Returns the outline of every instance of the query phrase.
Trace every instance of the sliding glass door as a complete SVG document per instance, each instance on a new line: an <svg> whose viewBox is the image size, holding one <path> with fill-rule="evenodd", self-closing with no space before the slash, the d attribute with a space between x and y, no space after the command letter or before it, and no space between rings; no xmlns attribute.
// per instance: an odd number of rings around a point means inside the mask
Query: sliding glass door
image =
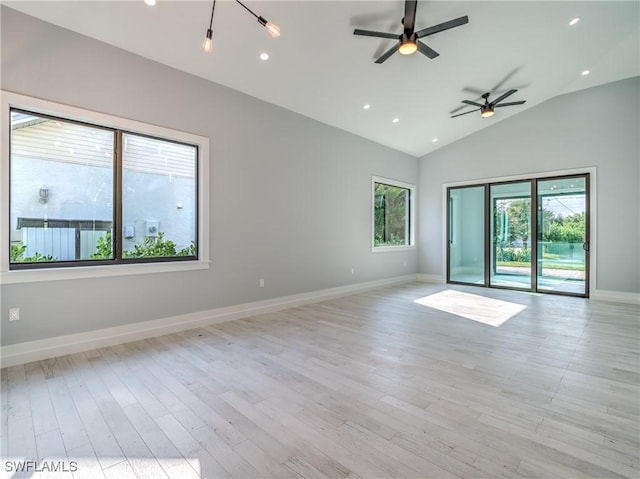
<svg viewBox="0 0 640 479"><path fill-rule="evenodd" d="M490 285L504 287L529 290L532 288L531 259L532 248L531 241L532 236L531 207L531 181L518 182L490 185L490 199L492 210L490 230L492 235L491 248L491 258Z"/></svg>
<svg viewBox="0 0 640 479"><path fill-rule="evenodd" d="M587 290L589 237L588 230L588 204L587 200L588 176L543 179L537 182L538 239L537 284L539 291L566 293L585 295Z"/></svg>
<svg viewBox="0 0 640 479"><path fill-rule="evenodd" d="M447 197L447 282L581 296L588 297L589 245L589 174L548 178L542 178L456 187L449 187Z"/></svg>
<svg viewBox="0 0 640 479"><path fill-rule="evenodd" d="M447 244L448 262L448 281L452 282L485 285L485 229L484 186L474 186L470 187L451 188L449 192L448 212L449 224Z"/></svg>

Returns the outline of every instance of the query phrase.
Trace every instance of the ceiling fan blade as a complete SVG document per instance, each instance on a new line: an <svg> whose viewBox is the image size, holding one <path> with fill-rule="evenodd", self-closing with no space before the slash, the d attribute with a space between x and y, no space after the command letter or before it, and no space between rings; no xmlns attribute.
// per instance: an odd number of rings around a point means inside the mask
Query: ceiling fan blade
<svg viewBox="0 0 640 479"><path fill-rule="evenodd" d="M494 108L508 106L520 105L525 103L527 101L516 101L518 102L514 102L502 103L498 105L494 105Z"/></svg>
<svg viewBox="0 0 640 479"><path fill-rule="evenodd" d="M385 61L393 54L398 50L398 45L394 45L393 47L388 50L381 56L374 63L381 64Z"/></svg>
<svg viewBox="0 0 640 479"><path fill-rule="evenodd" d="M430 27L426 28L417 32L416 33L417 38L420 38L435 34L449 29L463 25L469 22L468 16L464 16Z"/></svg>
<svg viewBox="0 0 640 479"><path fill-rule="evenodd" d="M403 25L406 32L408 30L412 32L414 31L417 6L417 0L405 0L405 11L403 19Z"/></svg>
<svg viewBox="0 0 640 479"><path fill-rule="evenodd" d="M492 107L496 106L497 104L509 96L518 91L514 89L508 91L490 103L489 105Z"/></svg>
<svg viewBox="0 0 640 479"><path fill-rule="evenodd" d="M481 108L485 106L479 103L468 100L462 100L462 104L463 103L479 107Z"/></svg>
<svg viewBox="0 0 640 479"><path fill-rule="evenodd" d="M354 35L358 35L365 36L382 38L393 39L398 39L400 35L396 34L383 32L379 32L357 29L354 30Z"/></svg>
<svg viewBox="0 0 640 479"><path fill-rule="evenodd" d="M480 98L487 90L482 90L471 87L465 87L461 89L463 90L461 91L471 93L476 95Z"/></svg>
<svg viewBox="0 0 640 479"><path fill-rule="evenodd" d="M418 52L419 51L426 56L431 59L433 59L440 55L438 53L425 44L419 41L417 41Z"/></svg>
<svg viewBox="0 0 640 479"><path fill-rule="evenodd" d="M450 116L453 118L464 115L475 112L479 111L481 109L475 109L466 112Z"/></svg>
<svg viewBox="0 0 640 479"><path fill-rule="evenodd" d="M492 88L488 91L492 92L496 92L508 81L522 68L519 66L514 69L510 72Z"/></svg>

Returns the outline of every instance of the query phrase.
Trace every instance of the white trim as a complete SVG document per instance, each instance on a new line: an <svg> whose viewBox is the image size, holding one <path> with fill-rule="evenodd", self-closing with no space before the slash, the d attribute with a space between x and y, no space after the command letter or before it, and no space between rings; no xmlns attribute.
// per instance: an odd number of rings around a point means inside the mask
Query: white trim
<svg viewBox="0 0 640 479"><path fill-rule="evenodd" d="M0 272L0 284L13 284L43 282L76 279L83 279L161 273L202 270L210 268L210 262L200 261L175 261L177 262L139 263L131 264L96 266L83 266L64 268L56 268L37 270L13 270Z"/></svg>
<svg viewBox="0 0 640 479"><path fill-rule="evenodd" d="M589 208L590 224L589 278L590 296L595 290L596 285L597 243L597 167L585 167L581 168L539 172L501 177L496 177L447 183L443 183L442 188L442 240L441 244L442 250L442 271L447 272L447 253L446 249L448 222L447 213L447 189L451 187L479 185L520 180L535 179L558 176L582 175L589 174L590 178L589 190L590 200Z"/></svg>
<svg viewBox="0 0 640 479"><path fill-rule="evenodd" d="M596 289L591 291L590 298L591 300L600 301L622 303L630 304L635 305L640 305L640 294L638 293L621 292L604 290L598 290Z"/></svg>
<svg viewBox="0 0 640 479"><path fill-rule="evenodd" d="M412 251L417 249L415 245L389 245L387 246L382 246L372 247L372 253L391 252L408 251Z"/></svg>
<svg viewBox="0 0 640 479"><path fill-rule="evenodd" d="M210 140L206 137L71 106L0 90L0 142L2 146L0 152L0 284L5 284L74 279L140 274L208 269L210 265L209 225L210 209ZM23 270L9 270L9 228L4 227L9 225L9 165L10 119L9 110L12 106L37 113L47 114L98 125L196 145L198 146L198 260L160 263L95 266L79 266L75 267Z"/></svg>
<svg viewBox="0 0 640 479"><path fill-rule="evenodd" d="M417 280L421 282L436 284L446 284L446 278L442 276L438 275L424 274L418 274L417 276Z"/></svg>
<svg viewBox="0 0 640 479"><path fill-rule="evenodd" d="M68 354L94 349L205 326L285 309L327 300L385 286L416 281L418 276L413 274L386 279L342 286L312 292L293 295L181 315L91 331L9 345L0 348L0 367L6 367Z"/></svg>
<svg viewBox="0 0 640 479"><path fill-rule="evenodd" d="M416 249L416 230L417 226L416 219L416 209L418 204L416 195L417 189L416 185L393 179L372 175L371 180L371 251L372 253L398 251L408 251ZM409 190L409 245L395 245L375 246L375 183L379 183Z"/></svg>

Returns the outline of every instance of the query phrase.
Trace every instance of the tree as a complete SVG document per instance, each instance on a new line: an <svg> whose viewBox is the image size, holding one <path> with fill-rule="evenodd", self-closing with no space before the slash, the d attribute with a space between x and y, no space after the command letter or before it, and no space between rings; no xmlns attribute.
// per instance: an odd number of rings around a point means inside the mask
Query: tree
<svg viewBox="0 0 640 479"><path fill-rule="evenodd" d="M374 245L399 245L406 244L407 240L406 236L407 214L407 204L409 197L407 189L379 183L375 183L375 191L374 210L375 232Z"/></svg>
<svg viewBox="0 0 640 479"><path fill-rule="evenodd" d="M548 233L542 236L544 241L562 242L569 243L580 243L584 241L585 229L585 221L586 217L585 212L581 212L560 218L552 223Z"/></svg>

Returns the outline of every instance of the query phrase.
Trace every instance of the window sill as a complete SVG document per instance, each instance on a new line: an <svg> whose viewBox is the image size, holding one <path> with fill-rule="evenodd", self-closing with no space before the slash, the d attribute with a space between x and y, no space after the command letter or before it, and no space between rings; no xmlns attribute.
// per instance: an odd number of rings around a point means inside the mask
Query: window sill
<svg viewBox="0 0 640 479"><path fill-rule="evenodd" d="M409 251L416 251L416 246L414 245L402 246L380 246L371 248L372 253L392 252Z"/></svg>
<svg viewBox="0 0 640 479"><path fill-rule="evenodd" d="M41 282L108 277L188 271L209 269L211 261L185 261L169 263L143 263L124 265L91 266L81 267L6 271L0 272L0 284L11 284Z"/></svg>

